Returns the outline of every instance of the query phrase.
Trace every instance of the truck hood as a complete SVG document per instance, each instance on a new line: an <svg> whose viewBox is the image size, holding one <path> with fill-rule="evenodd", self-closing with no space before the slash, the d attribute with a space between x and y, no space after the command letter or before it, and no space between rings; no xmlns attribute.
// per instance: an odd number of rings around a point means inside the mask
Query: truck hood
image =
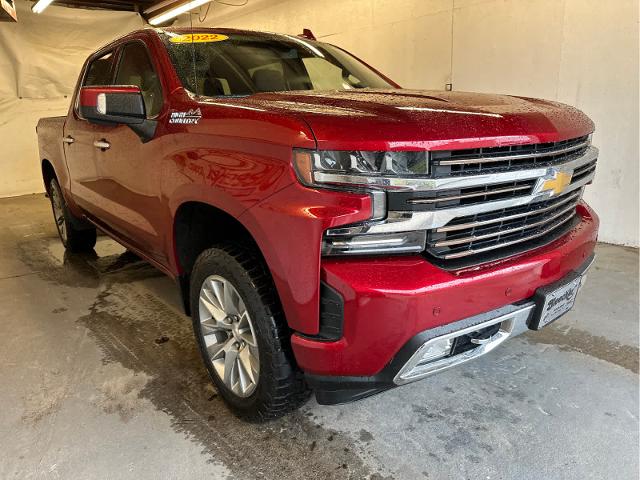
<svg viewBox="0 0 640 480"><path fill-rule="evenodd" d="M593 131L593 124L586 115L574 108L560 103L515 96L456 92L406 90L402 89L386 90L363 89L359 90L322 92L308 91L258 94L247 98L247 102L265 109L292 115L306 122L313 132L319 148L376 150L410 148L444 149L451 148L473 148L498 145L552 142L589 134Z"/></svg>

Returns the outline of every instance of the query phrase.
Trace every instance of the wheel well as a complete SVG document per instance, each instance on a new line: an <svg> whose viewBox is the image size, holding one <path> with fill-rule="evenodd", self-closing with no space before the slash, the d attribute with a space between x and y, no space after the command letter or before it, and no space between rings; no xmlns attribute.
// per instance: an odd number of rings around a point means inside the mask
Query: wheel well
<svg viewBox="0 0 640 480"><path fill-rule="evenodd" d="M49 186L52 179L57 178L53 167L51 163L45 158L42 162L42 174L46 193L49 194Z"/></svg>
<svg viewBox="0 0 640 480"><path fill-rule="evenodd" d="M250 249L264 261L261 251L249 231L235 218L224 211L210 205L198 202L187 202L179 207L174 218L174 245L176 257L182 273L178 279L182 295L183 304L186 314L190 315L189 296L189 278L197 257L205 250L215 245L240 245Z"/></svg>

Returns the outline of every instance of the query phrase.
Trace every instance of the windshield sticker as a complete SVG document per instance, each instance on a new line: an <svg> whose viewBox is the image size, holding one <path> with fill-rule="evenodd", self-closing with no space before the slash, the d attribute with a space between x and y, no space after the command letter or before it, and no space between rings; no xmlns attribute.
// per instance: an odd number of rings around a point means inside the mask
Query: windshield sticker
<svg viewBox="0 0 640 480"><path fill-rule="evenodd" d="M230 37L221 34L207 33L197 33L195 34L188 34L178 35L170 38L170 42L175 43L198 43L217 42L226 40Z"/></svg>
<svg viewBox="0 0 640 480"><path fill-rule="evenodd" d="M171 112L169 120L169 124L198 124L198 123L202 117L202 114L200 108L192 109L185 112L175 111Z"/></svg>

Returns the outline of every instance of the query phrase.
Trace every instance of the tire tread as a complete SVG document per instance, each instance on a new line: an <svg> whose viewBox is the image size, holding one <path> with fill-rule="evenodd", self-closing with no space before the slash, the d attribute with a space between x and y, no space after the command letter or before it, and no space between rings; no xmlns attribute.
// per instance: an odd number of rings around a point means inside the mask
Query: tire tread
<svg viewBox="0 0 640 480"><path fill-rule="evenodd" d="M97 240L97 232L95 227L80 219L73 215L67 206L62 190L56 178L52 178L49 185L49 189L57 189L63 203L62 207L63 209L67 234L66 242L60 237L65 248L72 252L85 252L93 249ZM82 226L82 228L77 227Z"/></svg>
<svg viewBox="0 0 640 480"><path fill-rule="evenodd" d="M258 421L264 421L277 418L297 409L310 397L310 391L305 381L304 376L296 364L290 342L291 332L286 323L283 311L276 293L271 276L263 260L252 253L250 247L224 244L219 244L202 252L196 261L194 271L202 264L216 261L218 257L225 255L233 258L246 273L265 308L269 317L274 321L270 323L271 338L267 339L274 348L274 354L266 356L270 359L271 382L273 387L266 398L262 399L254 410L241 410L234 408L235 412L240 416L249 420ZM197 295L200 287L191 284L191 295ZM195 317L192 305L192 313Z"/></svg>

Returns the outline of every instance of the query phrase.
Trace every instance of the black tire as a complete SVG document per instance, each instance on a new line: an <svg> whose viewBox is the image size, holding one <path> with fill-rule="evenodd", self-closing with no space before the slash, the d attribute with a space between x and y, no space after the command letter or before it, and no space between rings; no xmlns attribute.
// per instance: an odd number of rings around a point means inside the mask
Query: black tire
<svg viewBox="0 0 640 480"><path fill-rule="evenodd" d="M264 262L251 253L251 248L219 246L203 251L197 259L191 275L190 290L190 301L194 331L204 363L211 379L221 396L236 415L251 421L262 421L280 417L298 408L308 399L310 394L302 373L296 365L290 345L290 334L273 283ZM240 296L249 315L258 348L259 372L255 390L247 397L239 396L228 387L216 372L206 347L200 317L200 293L204 282L212 276L219 276L229 281Z"/></svg>
<svg viewBox="0 0 640 480"><path fill-rule="evenodd" d="M82 252L91 251L96 243L97 235L96 228L76 217L69 211L60 187L57 180L54 177L49 184L49 195L51 202L53 214L59 236L65 248L72 252Z"/></svg>

